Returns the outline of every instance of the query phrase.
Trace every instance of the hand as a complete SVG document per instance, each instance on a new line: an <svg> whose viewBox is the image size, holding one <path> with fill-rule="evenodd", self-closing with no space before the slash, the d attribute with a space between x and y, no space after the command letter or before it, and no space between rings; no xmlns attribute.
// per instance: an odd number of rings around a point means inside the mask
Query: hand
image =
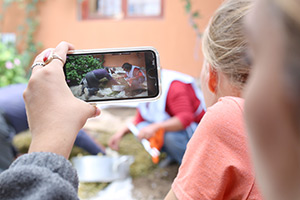
<svg viewBox="0 0 300 200"><path fill-rule="evenodd" d="M155 134L161 127L159 124L155 123L154 123L152 124L151 124L141 129L138 135L138 137L140 140L143 139L148 139L154 136Z"/></svg>
<svg viewBox="0 0 300 200"><path fill-rule="evenodd" d="M110 139L108 144L111 149L118 151L119 149L119 144L122 138L122 134L118 133L117 133L113 135Z"/></svg>
<svg viewBox="0 0 300 200"><path fill-rule="evenodd" d="M64 156L68 158L78 132L83 126L88 118L99 115L101 111L94 106L93 106L74 97L66 83L63 68L63 63L58 59L53 59L48 65L44 66L38 65L32 69L32 73L27 87L23 95L25 102L29 126L32 134L32 142L30 146L29 152L40 151L44 151L56 153ZM65 61L67 52L73 48L73 46L65 42L61 42L53 51ZM35 62L41 62L46 52L50 50L49 48L36 57Z"/></svg>

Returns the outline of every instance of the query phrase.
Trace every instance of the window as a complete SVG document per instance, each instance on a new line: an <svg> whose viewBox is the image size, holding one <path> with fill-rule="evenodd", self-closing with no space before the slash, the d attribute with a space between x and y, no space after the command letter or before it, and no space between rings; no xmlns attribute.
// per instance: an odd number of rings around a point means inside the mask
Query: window
<svg viewBox="0 0 300 200"><path fill-rule="evenodd" d="M161 0L128 0L127 9L127 15L131 17L140 17L142 16L147 17L160 16L161 14Z"/></svg>
<svg viewBox="0 0 300 200"><path fill-rule="evenodd" d="M80 3L81 9L81 19L103 19L107 18L111 19L111 18L115 19L132 18L161 18L163 15L163 0L84 0Z"/></svg>
<svg viewBox="0 0 300 200"><path fill-rule="evenodd" d="M16 34L14 33L0 33L0 41L5 44L16 44Z"/></svg>

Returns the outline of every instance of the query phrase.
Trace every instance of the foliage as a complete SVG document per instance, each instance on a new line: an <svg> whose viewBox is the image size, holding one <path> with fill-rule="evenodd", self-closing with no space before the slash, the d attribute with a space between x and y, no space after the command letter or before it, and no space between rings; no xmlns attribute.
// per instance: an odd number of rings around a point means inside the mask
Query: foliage
<svg viewBox="0 0 300 200"><path fill-rule="evenodd" d="M82 79L88 72L93 70L103 68L103 64L104 60L102 56L101 60L100 58L94 58L93 56L89 55L79 55L75 56L68 56L67 59L65 67L66 69L66 77L67 81L70 86L74 85L78 85Z"/></svg>
<svg viewBox="0 0 300 200"><path fill-rule="evenodd" d="M15 83L26 83L27 81L25 77L25 71L21 63L20 57L21 56L17 54L16 50L13 45L5 44L4 45L1 41L0 44L0 87Z"/></svg>
<svg viewBox="0 0 300 200"><path fill-rule="evenodd" d="M28 67L32 61L33 58L41 47L43 45L39 42L34 41L34 35L39 25L39 23L36 16L37 16L38 12L38 3L43 1L45 0L16 0L19 1L20 8L25 8L26 14L25 20L23 24L19 26L19 30L18 39L19 42L24 41L25 44L23 50L21 59L24 64L24 67Z"/></svg>
<svg viewBox="0 0 300 200"><path fill-rule="evenodd" d="M25 71L28 71L30 65L34 57L42 45L38 42L34 41L34 35L38 27L39 23L37 18L38 10L38 4L45 0L2 0L1 3L2 3L1 7L2 9L0 15L0 20L3 24L4 17L8 8L14 3L14 5L19 5L20 10L24 11L25 16L23 22L18 26L18 30L16 30L17 38L17 42L16 46L13 46L9 47L8 49L15 49L10 51L14 52L15 58L20 60L20 67L14 68L22 71L24 77L27 77ZM8 75L9 80L11 75L11 70L4 74L0 74L5 76ZM14 80L19 80L19 77L15 77L11 83L15 83ZM22 47L22 49L19 48L19 55L17 52L16 47ZM5 85L5 82L2 83L2 79L7 79L1 77L1 85ZM0 27L0 32L2 32L2 27ZM22 70L19 68L23 68ZM6 60L9 61L11 60Z"/></svg>
<svg viewBox="0 0 300 200"><path fill-rule="evenodd" d="M185 4L185 10L186 12L189 16L189 22L192 27L196 33L198 38L199 37L203 36L202 35L202 33L201 33L197 24L195 20L196 20L196 19L201 17L199 11L193 11L192 6L192 1L190 0L183 0Z"/></svg>

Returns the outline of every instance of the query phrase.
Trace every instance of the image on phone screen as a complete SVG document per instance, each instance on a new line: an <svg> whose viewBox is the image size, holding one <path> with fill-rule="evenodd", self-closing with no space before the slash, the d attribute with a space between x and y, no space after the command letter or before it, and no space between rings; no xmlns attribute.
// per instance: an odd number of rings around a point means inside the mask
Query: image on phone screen
<svg viewBox="0 0 300 200"><path fill-rule="evenodd" d="M75 97L90 102L116 100L137 99L152 98L158 96L159 92L158 81L158 70L156 54L150 50L142 50L140 51L129 51L111 52L99 53L95 52L89 53L82 53L68 54L64 69L67 83Z"/></svg>

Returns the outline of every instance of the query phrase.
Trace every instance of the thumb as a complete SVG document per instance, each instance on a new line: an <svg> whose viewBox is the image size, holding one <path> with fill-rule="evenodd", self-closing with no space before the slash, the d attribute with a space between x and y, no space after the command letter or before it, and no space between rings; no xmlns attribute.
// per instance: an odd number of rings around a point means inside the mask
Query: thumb
<svg viewBox="0 0 300 200"><path fill-rule="evenodd" d="M95 105L90 105L89 103L89 105L91 111L90 112L91 116L90 114L89 118L94 117L96 117L100 115L101 113L100 109Z"/></svg>
<svg viewBox="0 0 300 200"><path fill-rule="evenodd" d="M99 108L95 105L91 105L87 103L84 102L85 104L83 111L83 113L81 114L85 115L85 117L86 119L99 116L101 112Z"/></svg>

